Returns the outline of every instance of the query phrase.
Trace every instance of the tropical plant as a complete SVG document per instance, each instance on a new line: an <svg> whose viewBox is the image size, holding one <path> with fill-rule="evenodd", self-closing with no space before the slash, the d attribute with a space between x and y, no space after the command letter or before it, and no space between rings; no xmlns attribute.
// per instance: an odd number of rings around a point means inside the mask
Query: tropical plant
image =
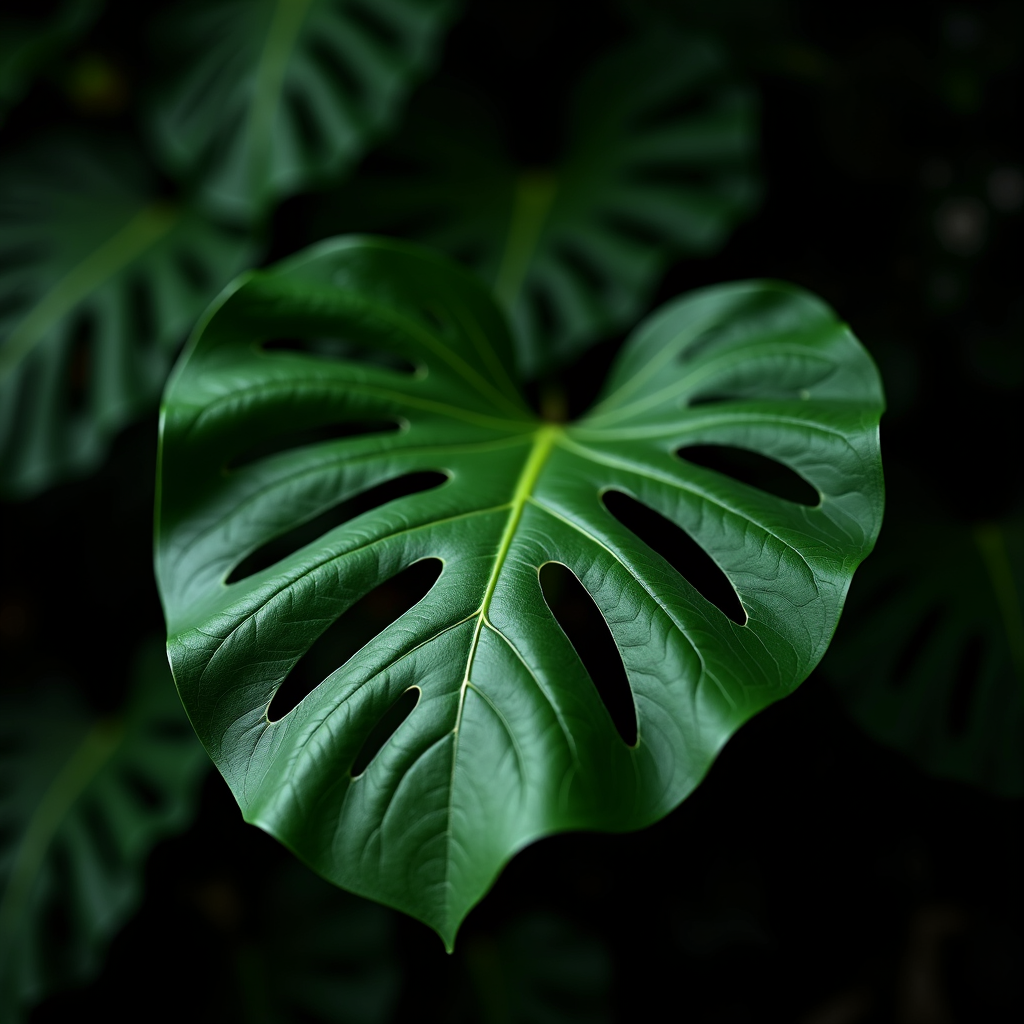
<svg viewBox="0 0 1024 1024"><path fill-rule="evenodd" d="M248 819L277 836L326 878L425 919L451 947L462 919L518 848L557 829L639 829L666 814L695 787L730 734L757 710L793 689L819 660L835 627L853 570L872 546L881 522L882 490L877 434L883 395L871 359L826 306L794 288L758 282L709 289L669 304L635 328L592 410L571 425L539 420L516 391L512 338L487 291L454 265L406 244L357 237L325 243L263 272L243 275L204 316L167 389L162 415L156 557L172 667L189 716ZM568 566L604 615L630 682L632 719L619 736L572 647L544 605L539 576L549 562ZM378 586L430 559L436 568L413 607L344 661L335 662L307 695L280 689L313 643ZM732 619L622 523L621 502L653 510L694 538L724 574L740 603ZM813 504L785 500L687 460L690 449L709 445L750 450L786 466L812 486ZM367 762L360 753L382 719L390 721Z"/></svg>

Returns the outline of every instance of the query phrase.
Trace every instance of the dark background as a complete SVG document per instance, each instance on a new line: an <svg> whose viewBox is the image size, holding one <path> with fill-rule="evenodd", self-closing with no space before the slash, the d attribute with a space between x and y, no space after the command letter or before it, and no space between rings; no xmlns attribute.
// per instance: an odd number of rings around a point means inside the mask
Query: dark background
<svg viewBox="0 0 1024 1024"><path fill-rule="evenodd" d="M452 957L425 925L387 911L380 955L393 964L394 1020L512 1021L507 994L539 968L521 964L523 921L549 923L557 957L569 956L561 981L541 980L556 1020L802 1021L811 1024L994 1022L1016 1020L1023 1009L1020 804L969 784L928 774L908 753L881 746L846 711L840 694L819 669L793 696L761 713L731 741L698 791L663 822L637 835L561 835L521 852L465 924ZM880 365L890 405L882 431L890 517L971 524L1018 514L1021 504L1018 425L1021 381L1020 221L1024 202L1020 132L1021 7L1013 3L911 5L720 2L664 3L647 5L723 38L760 95L763 204L715 257L673 265L654 304L697 286L746 277L785 278L819 293L848 321ZM97 711L118 706L133 649L124 637L159 632L161 617L150 568L155 415L124 432L99 474L2 509L2 658L11 679L66 672L80 679ZM276 954L256 899L291 859L274 841L242 823L225 785L211 773L195 825L151 855L142 909L113 943L104 971L90 987L51 997L30 1018L38 1024L91 1014L106 1020L262 1021L279 1019L252 997L252 986L287 987L287 961ZM511 128L515 151L528 163L543 163L558 146L558 101L593 55L616 41L637 5L594 4L584 16L564 3L471 3L445 44L440 73L489 97ZM9 127L10 138L30 131L30 118L57 117L114 127L132 123L132 83L143 75L132 40L141 12L113 3L82 48L102 53L122 78L126 95L107 109L78 107L55 87L35 95ZM275 215L268 260L312 241L317 198L286 201ZM560 378L575 408L593 393L619 342L613 338ZM116 613L119 637L105 624Z"/></svg>

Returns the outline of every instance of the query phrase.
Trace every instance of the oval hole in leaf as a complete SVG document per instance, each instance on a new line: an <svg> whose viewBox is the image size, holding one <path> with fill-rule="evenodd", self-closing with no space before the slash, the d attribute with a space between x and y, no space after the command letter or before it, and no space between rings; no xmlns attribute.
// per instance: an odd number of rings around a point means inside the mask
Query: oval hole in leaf
<svg viewBox="0 0 1024 1024"><path fill-rule="evenodd" d="M91 799L84 802L81 811L84 826L91 840L91 845L97 857L107 868L120 869L124 863L110 821L96 801Z"/></svg>
<svg viewBox="0 0 1024 1024"><path fill-rule="evenodd" d="M973 701L978 685L985 652L985 641L982 635L976 633L968 639L957 662L954 678L954 684L947 710L947 725L953 737L963 737L968 732Z"/></svg>
<svg viewBox="0 0 1024 1024"><path fill-rule="evenodd" d="M393 420L362 420L339 422L321 425L278 435L248 449L228 462L225 468L232 471L276 453L322 442L375 433L392 433L400 430L400 424Z"/></svg>
<svg viewBox="0 0 1024 1024"><path fill-rule="evenodd" d="M439 559L429 558L417 562L367 593L326 629L294 666L271 701L267 714L271 722L280 719L326 678L387 627L424 598L441 574L442 564Z"/></svg>
<svg viewBox="0 0 1024 1024"><path fill-rule="evenodd" d="M422 471L405 475L385 482L341 502L304 523L272 539L244 558L226 578L225 583L234 584L277 563L338 526L358 516L399 498L432 489L446 482L448 478L445 474L435 471Z"/></svg>
<svg viewBox="0 0 1024 1024"><path fill-rule="evenodd" d="M405 691L374 726L358 752L350 770L351 774L354 778L362 774L376 756L415 708L421 692L418 687L413 687Z"/></svg>
<svg viewBox="0 0 1024 1024"><path fill-rule="evenodd" d="M723 474L748 485L788 501L810 507L819 506L820 496L813 486L792 469L773 459L747 449L722 445L690 446L677 450L676 455L686 461Z"/></svg>
<svg viewBox="0 0 1024 1024"><path fill-rule="evenodd" d="M563 242L553 245L552 250L554 255L561 260L590 291L602 294L607 290L607 278L586 254L571 244Z"/></svg>
<svg viewBox="0 0 1024 1024"><path fill-rule="evenodd" d="M148 779L135 769L127 768L121 772L121 779L140 807L152 812L161 809L165 803L165 795Z"/></svg>
<svg viewBox="0 0 1024 1024"><path fill-rule="evenodd" d="M73 322L67 359L66 384L67 391L66 408L73 415L83 413L87 408L94 357L95 322L89 313L80 313Z"/></svg>
<svg viewBox="0 0 1024 1024"><path fill-rule="evenodd" d="M317 121L308 97L300 92L295 91L287 94L286 99L296 129L296 133L304 154L307 158L315 160L323 150L325 141L321 125Z"/></svg>
<svg viewBox="0 0 1024 1024"><path fill-rule="evenodd" d="M274 338L264 341L260 347L266 352L283 351L302 353L324 359L354 362L410 376L415 375L416 367L412 362L385 348L378 348L333 337L311 338Z"/></svg>
<svg viewBox="0 0 1024 1024"><path fill-rule="evenodd" d="M201 261L196 254L188 250L182 249L174 253L174 263L182 276L194 290L207 290L211 284L211 275L209 270Z"/></svg>
<svg viewBox="0 0 1024 1024"><path fill-rule="evenodd" d="M346 8L346 15L349 21L358 26L364 34L372 38L384 49L396 50L402 48L403 40L401 32L384 18L370 3L349 3Z"/></svg>
<svg viewBox="0 0 1024 1024"><path fill-rule="evenodd" d="M900 689L907 685L911 673L925 648L936 633L942 616L942 610L938 605L931 608L910 634L893 667L891 681L893 688Z"/></svg>
<svg viewBox="0 0 1024 1024"><path fill-rule="evenodd" d="M634 700L622 659L607 623L590 594L571 570L561 563L549 562L540 569L540 583L546 603L565 634L572 644L589 675L619 734L627 745L636 746L638 729Z"/></svg>
<svg viewBox="0 0 1024 1024"><path fill-rule="evenodd" d="M608 211L601 215L600 220L616 234L640 246L657 251L665 245L664 235L654 226L638 217L631 217L624 213Z"/></svg>
<svg viewBox="0 0 1024 1024"><path fill-rule="evenodd" d="M685 531L659 513L628 495L613 489L602 494L602 501L607 509L617 520L662 557L692 585L697 592L735 623L742 625L746 623L747 618L737 594L725 573L698 543Z"/></svg>

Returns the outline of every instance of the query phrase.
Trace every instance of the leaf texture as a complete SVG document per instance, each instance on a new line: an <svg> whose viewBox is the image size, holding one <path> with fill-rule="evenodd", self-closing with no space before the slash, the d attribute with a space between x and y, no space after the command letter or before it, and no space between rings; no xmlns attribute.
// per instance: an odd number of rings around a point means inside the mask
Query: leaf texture
<svg viewBox="0 0 1024 1024"><path fill-rule="evenodd" d="M759 191L753 163L756 140L756 106L753 94L731 74L721 49L706 39L669 32L635 38L597 62L577 84L565 115L565 149L552 166L519 165L509 154L496 118L463 92L438 88L413 101L404 131L389 150L402 170L375 169L339 191L332 217L344 226L405 233L475 267L492 287L512 321L520 371L532 377L570 359L594 341L631 325L642 311L671 256L707 254L720 246L736 223L752 210Z"/></svg>
<svg viewBox="0 0 1024 1024"><path fill-rule="evenodd" d="M874 544L883 505L877 426L883 402L876 370L861 346L822 303L791 286L752 282L712 288L670 303L641 324L624 347L599 401L571 425L539 422L513 387L512 343L501 315L477 279L428 251L400 243L354 237L323 243L271 269L245 276L205 315L166 391L162 427L157 566L174 677L194 725L249 820L281 839L327 879L428 921L451 947L459 923L517 849L560 829L639 829L669 812L696 786L729 736L757 710L790 692L820 659L834 630L853 570ZM361 599L412 564L440 561L441 575L423 598L328 675L284 715L267 718L275 693L316 640ZM631 747L621 739L579 656L545 604L538 573L548 561L567 565L590 594L608 624L631 687L638 739ZM601 497L612 489L633 497L687 532L725 573L748 617L737 625L607 509ZM793 469L821 495L817 506L792 503L676 455L693 444L750 448ZM362 510L247 575L237 570L253 552L388 481L430 470L445 482ZM417 704L361 772L351 770L367 738L399 697L412 690ZM305 432L325 424L391 421L397 428L315 441ZM273 438L285 449L240 460ZM381 350L402 358L405 370L380 365Z"/></svg>
<svg viewBox="0 0 1024 1024"><path fill-rule="evenodd" d="M161 201L137 156L130 150L64 138L12 156L0 173L0 489L16 496L29 495L66 476L95 468L113 434L158 398L173 357L191 323L224 285L247 264L252 247L246 238L209 223L190 209Z"/></svg>
<svg viewBox="0 0 1024 1024"><path fill-rule="evenodd" d="M155 102L152 124L155 144L172 173L196 176L201 198L214 213L250 221L262 214L269 205L347 167L390 123L409 86L427 69L454 4L446 0L219 0L193 4L188 11L176 10L160 32L161 46L175 55L173 78Z"/></svg>
<svg viewBox="0 0 1024 1024"><path fill-rule="evenodd" d="M180 709L159 646L150 648L140 657L133 695L122 718L98 721L82 709L72 691L41 688L30 702L5 701L0 720L0 924L0 1017L11 1024L22 1019L26 1009L51 991L85 980L99 970L106 945L130 914L139 900L144 860L155 842L189 823L207 762Z"/></svg>

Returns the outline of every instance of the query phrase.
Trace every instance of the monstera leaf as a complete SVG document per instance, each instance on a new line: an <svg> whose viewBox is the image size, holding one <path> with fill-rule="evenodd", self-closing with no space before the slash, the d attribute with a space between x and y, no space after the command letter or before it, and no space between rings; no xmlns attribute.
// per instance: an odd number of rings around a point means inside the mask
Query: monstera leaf
<svg viewBox="0 0 1024 1024"><path fill-rule="evenodd" d="M555 167L519 167L508 157L496 121L462 93L437 90L412 105L407 125L393 147L403 173L369 173L339 193L331 217L349 230L386 230L414 236L477 268L509 314L520 349L517 362L529 377L573 356L592 341L629 325L641 313L670 255L708 253L721 245L735 222L750 211L758 191L752 165L755 137L755 107L752 94L730 77L722 52L708 41L669 33L637 39L597 63L578 85L567 113L565 151Z"/></svg>
<svg viewBox="0 0 1024 1024"><path fill-rule="evenodd" d="M184 11L176 8L159 33L160 47L176 55L174 79L158 99L152 120L155 141L172 173L197 175L201 197L217 213L247 219L260 215L269 204L345 167L389 124L408 87L430 64L440 32L455 7L449 0L219 0L203 1Z"/></svg>
<svg viewBox="0 0 1024 1024"><path fill-rule="evenodd" d="M191 720L249 820L278 837L326 878L430 922L450 947L460 921L518 849L543 835L567 829L635 830L664 816L696 786L729 736L756 711L792 690L819 660L833 632L854 567L871 550L883 504L876 428L883 401L874 365L847 329L816 299L785 285L746 283L710 289L670 304L645 321L628 341L595 407L572 425L538 421L511 383L512 344L500 313L478 281L428 250L359 237L326 242L265 272L244 275L203 318L164 396L156 558L173 672ZM603 614L628 677L635 735L623 739L573 647L545 604L538 573L549 562L571 569ZM314 672L312 692L276 702L284 680L302 672L321 634L411 566L426 596L345 661ZM743 606L735 622L612 514L622 500L689 534L718 564ZM677 454L695 445L746 448L791 468L815 493L814 505L778 498Z"/></svg>
<svg viewBox="0 0 1024 1024"><path fill-rule="evenodd" d="M1024 570L1024 534L1018 521L989 522L972 527L936 516L924 526L914 514L920 508L936 508L940 499L924 493L894 504L894 515L849 612L850 616L824 666L856 719L877 739L908 754L930 771L985 787L1006 797L1024 796L1024 622L1020 611Z"/></svg>
<svg viewBox="0 0 1024 1024"><path fill-rule="evenodd" d="M207 761L180 708L159 646L152 646L139 659L136 684L128 708L121 718L100 721L84 712L71 691L41 688L28 703L6 699L0 717L0 976L0 1016L6 1022L20 1021L23 1009L53 989L85 979L98 970L106 944L129 916L140 895L143 862L156 841L189 823Z"/></svg>
<svg viewBox="0 0 1024 1024"><path fill-rule="evenodd" d="M160 200L133 152L64 139L24 152L6 161L0 176L0 488L16 495L33 493L63 475L92 469L104 453L108 439L132 417L156 401L178 344L199 312L247 262L249 245L243 238L210 224L190 210Z"/></svg>

